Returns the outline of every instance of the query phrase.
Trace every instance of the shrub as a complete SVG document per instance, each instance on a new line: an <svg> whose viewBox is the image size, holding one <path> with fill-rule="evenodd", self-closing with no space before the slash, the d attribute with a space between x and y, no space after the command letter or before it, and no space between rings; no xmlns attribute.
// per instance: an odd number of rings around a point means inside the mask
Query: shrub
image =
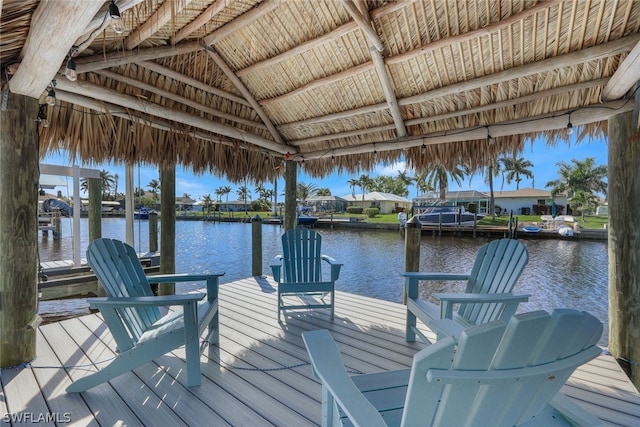
<svg viewBox="0 0 640 427"><path fill-rule="evenodd" d="M366 214L368 218L373 218L377 216L379 212L379 208L367 208L365 211Z"/></svg>
<svg viewBox="0 0 640 427"><path fill-rule="evenodd" d="M347 206L346 212L349 214L362 214L363 212L363 208L361 207L349 206L348 208Z"/></svg>

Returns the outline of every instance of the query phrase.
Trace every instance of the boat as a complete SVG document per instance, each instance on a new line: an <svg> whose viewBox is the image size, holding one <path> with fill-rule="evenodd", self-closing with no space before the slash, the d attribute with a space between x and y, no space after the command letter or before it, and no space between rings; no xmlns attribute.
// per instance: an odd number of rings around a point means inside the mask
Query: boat
<svg viewBox="0 0 640 427"><path fill-rule="evenodd" d="M50 199L45 199L42 203L42 210L47 213L52 212L59 212L63 216L69 217L73 215L73 208L63 200L52 198L48 198Z"/></svg>
<svg viewBox="0 0 640 427"><path fill-rule="evenodd" d="M542 229L542 228L536 225L527 225L522 227L522 231L526 232L527 233L537 233L541 231Z"/></svg>
<svg viewBox="0 0 640 427"><path fill-rule="evenodd" d="M466 212L463 206L435 206L427 208L423 213L412 216L420 222L422 226L432 226L436 225L449 226L471 226L486 216L485 214L477 214L470 212Z"/></svg>
<svg viewBox="0 0 640 427"><path fill-rule="evenodd" d="M297 220L299 226L309 226L313 225L317 222L318 218L319 217L315 217L306 215L300 215Z"/></svg>
<svg viewBox="0 0 640 427"><path fill-rule="evenodd" d="M139 220L149 219L149 214L151 213L155 213L155 210L151 210L151 211L146 208L142 206L137 210L134 210L134 219L141 219Z"/></svg>
<svg viewBox="0 0 640 427"><path fill-rule="evenodd" d="M561 236L569 237L574 235L574 230L572 227L565 225L561 225L556 229L557 233Z"/></svg>

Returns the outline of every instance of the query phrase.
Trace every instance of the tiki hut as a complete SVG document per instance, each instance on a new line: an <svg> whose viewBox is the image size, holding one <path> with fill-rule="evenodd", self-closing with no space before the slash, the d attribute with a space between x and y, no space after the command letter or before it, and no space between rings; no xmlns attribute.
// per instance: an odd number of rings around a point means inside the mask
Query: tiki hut
<svg viewBox="0 0 640 427"><path fill-rule="evenodd" d="M295 181L296 167L317 178L334 171L354 173L404 158L411 169L424 170L435 164L481 170L498 156L521 151L525 141L541 135L551 144L561 143L573 129L582 137L608 134L610 157L610 347L615 356L640 361L640 347L632 344L640 335L640 217L640 162L638 128L640 61L640 1L511 0L501 1L471 0L318 0L314 1L274 0L71 0L67 1L5 0L1 2L0 49L2 96L2 194L13 201L2 205L0 247L11 248L20 229L13 221L35 221L35 213L21 214L32 202L17 195L36 187L37 175L29 165L51 150L66 149L81 162L143 162L169 168L179 164L198 172L224 175L230 180L268 181L284 172L289 184ZM1 318L10 319L14 299L4 299L8 288L35 287L35 256L32 250L25 264L3 262ZM32 226L19 238L34 244Z"/></svg>

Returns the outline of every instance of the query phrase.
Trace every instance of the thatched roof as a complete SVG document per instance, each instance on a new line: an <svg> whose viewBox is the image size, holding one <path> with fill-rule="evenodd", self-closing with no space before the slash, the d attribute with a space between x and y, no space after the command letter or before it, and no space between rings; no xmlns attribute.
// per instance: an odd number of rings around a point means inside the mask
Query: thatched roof
<svg viewBox="0 0 640 427"><path fill-rule="evenodd" d="M525 139L544 133L550 141L560 137L569 122L587 134L599 133L602 120L634 107L628 100L633 84L639 80L640 0L517 1L455 0L392 1L312 0L117 0L125 30L121 35L110 29L109 1L42 2L34 0L6 0L2 3L0 56L3 80L16 93L41 98L56 80L57 105L45 109L50 126L41 130L42 153L62 147L89 161L140 161L157 164L177 163L237 180L248 176L260 182L281 173L282 158L295 159L310 176L322 176L336 169L355 173L372 168L376 162L406 159L409 166L421 170L434 163L481 168L498 155L521 151ZM79 77L74 83L63 76L68 56L73 55Z"/></svg>

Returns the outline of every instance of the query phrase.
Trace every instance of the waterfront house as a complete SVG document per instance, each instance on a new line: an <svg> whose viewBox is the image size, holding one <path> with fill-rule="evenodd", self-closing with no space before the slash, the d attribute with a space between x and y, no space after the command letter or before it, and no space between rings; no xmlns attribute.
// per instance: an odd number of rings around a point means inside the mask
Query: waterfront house
<svg viewBox="0 0 640 427"><path fill-rule="evenodd" d="M501 207L502 214L507 214L511 212L514 214L533 215L542 215L551 214L551 208L554 201L558 210L558 215L563 214L567 214L567 207L568 203L566 195L558 195L552 198L551 191L532 188L522 188L522 189L510 191L494 191L495 205Z"/></svg>
<svg viewBox="0 0 640 427"><path fill-rule="evenodd" d="M371 208L378 208L380 213L386 214L389 213L397 213L403 211L411 211L412 202L404 197L393 194L374 191L364 194L364 197L360 194L342 196L342 198L348 202L349 206L363 207L364 209Z"/></svg>

